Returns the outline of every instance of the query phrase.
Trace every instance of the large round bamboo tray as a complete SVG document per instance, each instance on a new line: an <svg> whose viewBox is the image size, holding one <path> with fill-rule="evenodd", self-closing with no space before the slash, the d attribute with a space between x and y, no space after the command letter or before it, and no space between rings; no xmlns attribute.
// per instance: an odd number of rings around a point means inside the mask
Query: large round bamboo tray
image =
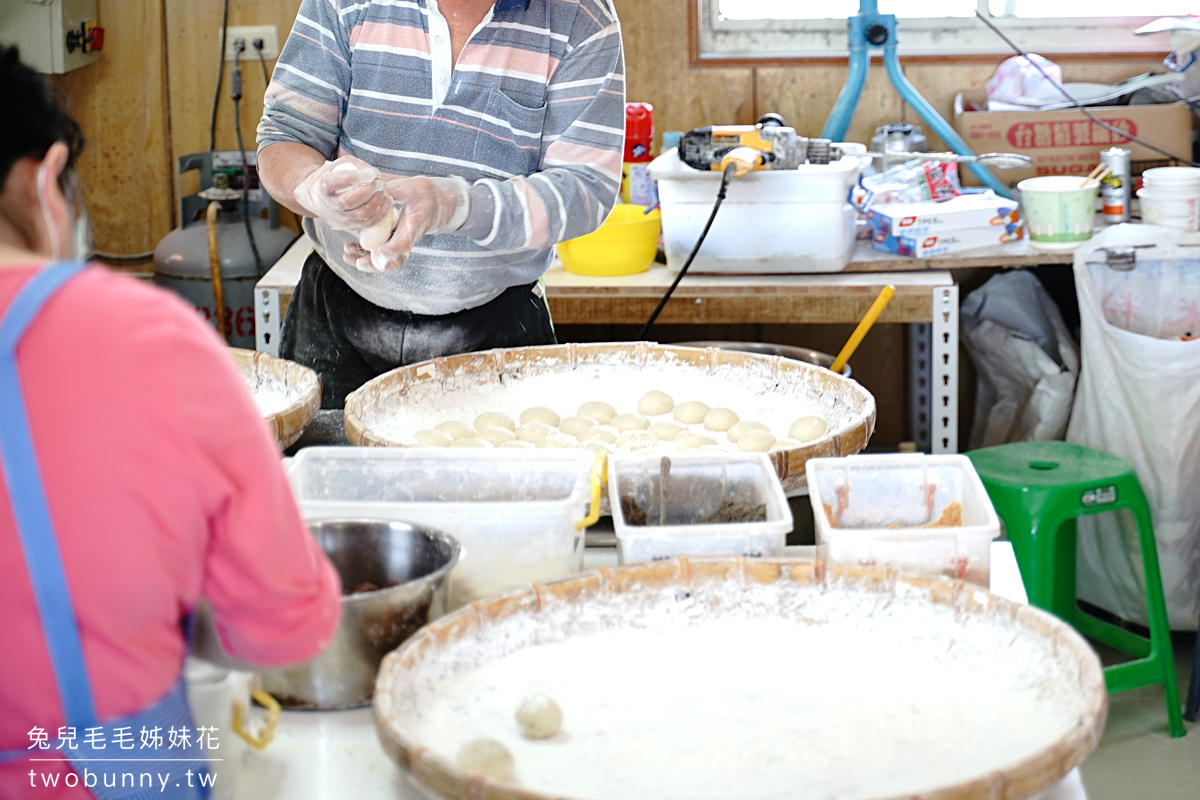
<svg viewBox="0 0 1200 800"><path fill-rule="evenodd" d="M281 396L280 401L265 409L260 405L264 418L272 430L281 450L293 444L312 421L320 407L322 386L316 372L299 364L261 352L235 348L229 348L236 365L252 394L256 395L256 402L267 396Z"/></svg>
<svg viewBox="0 0 1200 800"><path fill-rule="evenodd" d="M896 662L886 640L899 641L900 634L877 635L893 624L931 625L917 635L916 665L952 658L955 645L971 653L952 673L983 694L971 695L973 714L961 723L987 741L1017 740L1019 754L998 762L989 747L973 747L968 753L985 760L960 769L955 781L916 788L906 786L867 795L844 792L835 796L868 800L1021 800L1057 783L1096 749L1106 721L1107 696L1101 663L1082 637L1065 623L1033 607L1005 600L965 582L896 574L890 570L834 566L818 561L746 559L688 561L681 559L593 571L472 604L429 625L383 660L373 698L377 733L386 752L429 796L457 800L581 800L571 791L539 792L535 786L520 784L523 746L514 730L509 741L517 760L516 781L504 782L465 772L432 741L418 741L408 732L415 719L429 719L422 707L489 661L527 657L562 639L655 625L655 616L687 603L691 619L670 618L676 627L712 618L744 625L743 619L783 617L800 624L803 648L824 631L857 631L860 624L875 625L867 636L874 676L883 676ZM1031 715L1005 702L1004 686L984 685L979 664L987 662L1004 683L1036 680L1036 718L1053 720L1032 733ZM889 715L892 695L884 702L865 706L866 727L851 727L853 770L873 771L879 752L867 752L870 724ZM752 744L730 740L739 797L756 798L763 787ZM560 745L526 743L530 747L551 747L538 755L577 771L581 755L560 748L587 731L588 719L570 719L568 696ZM937 754L912 753L938 784L966 746L937 729ZM786 797L808 798L803 789L825 766L814 754L818 743L810 739L789 744L806 778L787 783ZM440 727L468 739L480 734L474 729L463 730L462 716L476 705L458 698L449 710L440 706ZM827 696L850 699L864 684L847 677L842 685L820 686ZM694 697L694 705L718 709L725 681ZM652 796L678 781L676 772L653 772L658 789L628 795ZM654 771L666 754L638 751L625 755ZM623 770L629 767L608 753L594 753L597 769ZM767 696L750 714L775 714L770 686L760 688ZM687 763L673 762L678 772L690 772L699 756L689 753ZM587 800L624 800L581 790ZM612 658L646 659L620 649ZM604 734L619 741L625 732L610 729ZM923 727L936 726L936 718L921 718ZM601 661L600 669L612 671L614 662ZM912 698L894 697L900 707Z"/></svg>
<svg viewBox="0 0 1200 800"><path fill-rule="evenodd" d="M579 386L579 396L559 411L565 416L585 400L598 399L587 395L583 385L607 373L630 375L632 369L645 375L624 390L636 399L617 411L633 411L639 394L654 388L674 389L659 377L666 370L710 383L714 391L732 397L729 404L738 411L736 391L743 394L747 402L772 403L782 416L797 398L804 399L788 419L811 413L803 408L815 401L826 405L833 420L822 439L769 454L786 492L794 494L805 487L805 464L810 458L849 455L862 451L873 431L876 417L875 399L858 383L817 366L781 357L717 349L635 343L576 344L495 350L436 359L399 368L370 381L346 398L345 429L352 444L370 446L412 446L411 435L420 427L431 427L434 413L448 417L483 392L493 393L502 402L507 392L519 390L522 379L551 375L564 387ZM510 400L510 407L497 409L516 417L525 406ZM541 399L538 404L552 405L551 400ZM694 398L679 395L677 401Z"/></svg>

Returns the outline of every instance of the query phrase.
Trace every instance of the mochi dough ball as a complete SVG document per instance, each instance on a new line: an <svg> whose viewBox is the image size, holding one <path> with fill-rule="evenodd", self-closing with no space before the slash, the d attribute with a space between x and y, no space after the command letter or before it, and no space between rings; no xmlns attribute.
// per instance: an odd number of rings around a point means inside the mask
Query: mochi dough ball
<svg viewBox="0 0 1200 800"><path fill-rule="evenodd" d="M656 416L668 413L674 408L674 401L671 396L659 390L652 390L643 395L639 400L637 408L638 413L648 416Z"/></svg>
<svg viewBox="0 0 1200 800"><path fill-rule="evenodd" d="M467 742L460 749L456 757L456 762L459 767L468 773L502 781L510 781L514 773L514 760L508 749L501 742L488 738L478 738Z"/></svg>
<svg viewBox="0 0 1200 800"><path fill-rule="evenodd" d="M517 723L522 735L528 739L545 739L553 736L561 729L562 713L556 702L545 694L535 693L527 696L521 701L515 713Z"/></svg>

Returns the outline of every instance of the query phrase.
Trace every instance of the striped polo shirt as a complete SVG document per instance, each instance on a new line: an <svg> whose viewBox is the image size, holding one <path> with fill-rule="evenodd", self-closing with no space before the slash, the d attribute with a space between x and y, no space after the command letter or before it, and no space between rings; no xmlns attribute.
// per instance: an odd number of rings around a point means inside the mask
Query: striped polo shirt
<svg viewBox="0 0 1200 800"><path fill-rule="evenodd" d="M392 175L461 176L471 183L472 212L460 233L429 235L419 240L402 269L382 274L361 272L343 261L343 247L355 235L335 230L318 219L305 219L305 230L324 261L366 300L386 308L439 316L487 303L509 287L533 282L549 268L555 243L593 231L609 213L619 187L624 117L624 68L619 25L610 0L498 0L464 46L457 63L452 65L448 25L434 0L304 0L266 92L265 109L258 131L259 150L282 141L308 145L329 159L351 154Z"/></svg>

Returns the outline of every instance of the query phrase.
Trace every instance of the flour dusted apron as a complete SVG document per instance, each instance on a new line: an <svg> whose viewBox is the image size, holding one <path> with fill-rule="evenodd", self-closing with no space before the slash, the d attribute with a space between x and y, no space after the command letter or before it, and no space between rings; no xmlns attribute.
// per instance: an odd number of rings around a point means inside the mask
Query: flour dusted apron
<svg viewBox="0 0 1200 800"><path fill-rule="evenodd" d="M41 270L22 287L0 322L0 462L53 667L66 727L74 730L74 741L55 740L58 731L47 731L51 748L0 752L0 762L65 756L80 777L78 783L101 800L195 800L209 796L205 755L187 703L182 676L164 697L137 713L101 722L97 717L71 597L43 485L18 372L16 350L24 332L58 290L84 267L80 264L55 264ZM38 762L29 762L35 773Z"/></svg>

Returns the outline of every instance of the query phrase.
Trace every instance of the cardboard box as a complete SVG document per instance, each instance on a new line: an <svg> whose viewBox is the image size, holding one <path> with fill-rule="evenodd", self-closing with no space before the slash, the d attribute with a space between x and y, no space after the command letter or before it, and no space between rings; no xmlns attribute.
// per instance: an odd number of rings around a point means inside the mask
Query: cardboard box
<svg viewBox="0 0 1200 800"><path fill-rule="evenodd" d="M1015 224L1002 227L986 227L944 231L938 234L893 236L882 230L874 231L871 242L874 249L899 255L923 258L944 255L993 246L1021 239L1023 235L1023 221L1018 220Z"/></svg>
<svg viewBox="0 0 1200 800"><path fill-rule="evenodd" d="M985 92L959 92L955 100L954 126L974 152L1017 152L1034 158L1034 167L1026 170L995 170L994 174L1003 182L1012 185L1021 180L1038 175L1079 175L1082 179L1097 165L1101 150L1116 146L1131 149L1132 174L1137 175L1147 168L1171 163L1166 156L1099 126L1078 110L1040 111L967 111L963 108L969 101L986 104ZM1104 121L1174 154L1191 157L1191 114L1185 103L1171 104L1089 107L1090 111ZM964 183L975 185L979 183L969 168L962 167L959 174Z"/></svg>
<svg viewBox="0 0 1200 800"><path fill-rule="evenodd" d="M872 228L893 236L910 236L971 228L1004 227L1014 230L1020 217L1018 202L987 192L966 194L943 201L927 201L911 203L893 203L872 205L866 213L866 220Z"/></svg>

